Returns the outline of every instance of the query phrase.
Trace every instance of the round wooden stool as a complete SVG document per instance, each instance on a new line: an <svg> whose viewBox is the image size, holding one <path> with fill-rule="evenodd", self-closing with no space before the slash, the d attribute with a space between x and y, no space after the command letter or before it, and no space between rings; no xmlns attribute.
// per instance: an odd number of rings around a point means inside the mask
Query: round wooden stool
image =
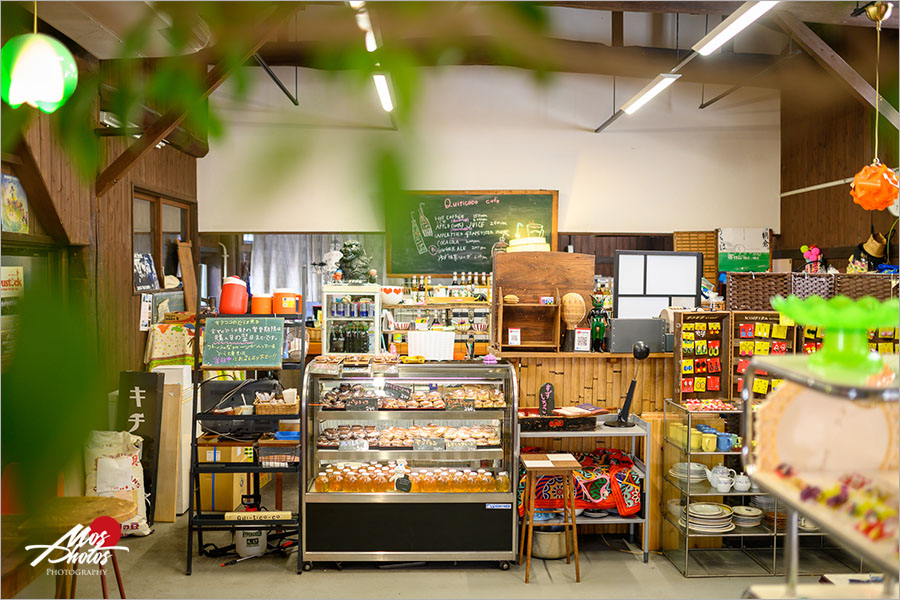
<svg viewBox="0 0 900 600"><path fill-rule="evenodd" d="M109 516L121 524L138 514L136 504L130 501L116 498L96 497L57 497L49 500L42 510L41 514L27 520L19 526L19 531L22 536L32 540L49 540L41 543L51 543L78 524L86 526L101 516ZM64 571L72 571L72 575L57 575L56 598L74 598L76 580L74 565L67 564ZM121 599L126 597L115 551L110 550L112 562ZM109 598L108 593L105 566L99 565L103 598Z"/></svg>
<svg viewBox="0 0 900 600"><path fill-rule="evenodd" d="M563 525L565 529L566 549L566 563L571 564L570 554L574 551L575 571L575 581L580 583L580 574L577 539L577 531L575 513L575 471L582 466L570 455L525 454L520 457L526 469L526 483L523 499L525 512L521 526L519 549L519 563L521 564L526 543L525 539L527 534L527 550L525 582L529 582L534 527L546 527ZM563 478L563 522L534 523L534 512L549 512L545 509L535 509L535 497L538 478L544 476L558 476Z"/></svg>

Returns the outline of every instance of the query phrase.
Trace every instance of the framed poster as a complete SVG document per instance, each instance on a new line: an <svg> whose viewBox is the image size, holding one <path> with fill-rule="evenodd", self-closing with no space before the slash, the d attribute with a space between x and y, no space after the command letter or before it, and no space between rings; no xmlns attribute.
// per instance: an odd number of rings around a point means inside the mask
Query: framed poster
<svg viewBox="0 0 900 600"><path fill-rule="evenodd" d="M26 194L18 178L12 175L2 174L2 231L14 233L29 233L29 208Z"/></svg>
<svg viewBox="0 0 900 600"><path fill-rule="evenodd" d="M157 273L152 255L148 253L135 253L133 256L133 273L134 291L140 292L160 289Z"/></svg>
<svg viewBox="0 0 900 600"><path fill-rule="evenodd" d="M718 239L718 272L764 272L769 270L770 264L770 228L722 228L717 231Z"/></svg>

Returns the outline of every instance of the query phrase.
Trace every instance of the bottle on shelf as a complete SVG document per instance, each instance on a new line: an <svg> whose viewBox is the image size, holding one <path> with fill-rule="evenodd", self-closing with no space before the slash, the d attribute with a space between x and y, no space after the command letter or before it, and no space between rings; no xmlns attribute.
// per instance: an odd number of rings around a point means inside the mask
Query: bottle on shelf
<svg viewBox="0 0 900 600"><path fill-rule="evenodd" d="M319 472L317 477L314 483L316 492L329 492L329 482L325 472Z"/></svg>
<svg viewBox="0 0 900 600"><path fill-rule="evenodd" d="M425 277L424 275L419 278L418 297L418 302L424 304L426 297Z"/></svg>
<svg viewBox="0 0 900 600"><path fill-rule="evenodd" d="M454 286L458 285L458 282L457 273L455 270L453 273L452 281L452 285Z"/></svg>
<svg viewBox="0 0 900 600"><path fill-rule="evenodd" d="M495 490L498 492L502 492L504 493L510 491L510 480L507 472L505 471L500 472L495 480Z"/></svg>

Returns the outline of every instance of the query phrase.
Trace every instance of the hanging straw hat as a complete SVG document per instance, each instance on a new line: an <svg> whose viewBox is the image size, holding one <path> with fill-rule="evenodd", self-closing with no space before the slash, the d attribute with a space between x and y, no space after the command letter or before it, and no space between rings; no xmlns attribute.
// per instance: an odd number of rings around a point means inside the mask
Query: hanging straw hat
<svg viewBox="0 0 900 600"><path fill-rule="evenodd" d="M861 246L870 256L878 258L885 256L886 241L883 235L879 233L875 233L870 235L866 242Z"/></svg>

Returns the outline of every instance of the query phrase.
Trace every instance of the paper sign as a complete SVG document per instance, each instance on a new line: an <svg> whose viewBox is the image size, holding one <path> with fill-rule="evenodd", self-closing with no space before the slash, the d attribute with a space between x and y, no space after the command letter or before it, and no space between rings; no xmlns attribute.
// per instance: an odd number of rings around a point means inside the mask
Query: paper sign
<svg viewBox="0 0 900 600"><path fill-rule="evenodd" d="M694 380L694 390L692 391L698 392L702 392L706 391L706 377L696 377Z"/></svg>
<svg viewBox="0 0 900 600"><path fill-rule="evenodd" d="M804 338L809 339L815 339L816 335L816 328L814 327L804 327Z"/></svg>
<svg viewBox="0 0 900 600"><path fill-rule="evenodd" d="M152 318L152 307L153 299L152 294L141 293L141 298L139 322L139 331L149 331Z"/></svg>
<svg viewBox="0 0 900 600"><path fill-rule="evenodd" d="M779 325L784 327L793 326L795 325L794 321L788 317L783 314L779 314Z"/></svg>
<svg viewBox="0 0 900 600"><path fill-rule="evenodd" d="M552 461L548 460L524 459L523 460L524 465L528 468L536 468L543 467L552 468L554 465Z"/></svg>
<svg viewBox="0 0 900 600"><path fill-rule="evenodd" d="M404 400L409 400L411 395L411 389L407 387L387 382L384 385L384 389L385 393L392 397Z"/></svg>
<svg viewBox="0 0 900 600"><path fill-rule="evenodd" d="M771 327L769 323L763 323L759 322L755 324L755 328L754 332L756 337L769 337L770 331L770 327Z"/></svg>
<svg viewBox="0 0 900 600"><path fill-rule="evenodd" d="M341 451L368 451L368 440L340 440L338 450Z"/></svg>
<svg viewBox="0 0 900 600"><path fill-rule="evenodd" d="M444 438L413 438L413 450L422 451L429 451L444 450L446 446Z"/></svg>
<svg viewBox="0 0 900 600"><path fill-rule="evenodd" d="M445 445L445 449L449 451L451 450L458 451L473 451L477 450L477 443L473 440L447 440Z"/></svg>
<svg viewBox="0 0 900 600"><path fill-rule="evenodd" d="M767 341L756 341L754 345L754 354L761 355L769 355L770 343Z"/></svg>
<svg viewBox="0 0 900 600"><path fill-rule="evenodd" d="M377 410L377 399L373 397L371 398L350 398L346 400L345 405L346 410L351 411L373 411Z"/></svg>
<svg viewBox="0 0 900 600"><path fill-rule="evenodd" d="M509 345L513 346L517 346L521 345L521 332L520 328L508 328L508 341Z"/></svg>
<svg viewBox="0 0 900 600"><path fill-rule="evenodd" d="M577 352L590 352L590 328L575 328L574 349Z"/></svg>
<svg viewBox="0 0 900 600"><path fill-rule="evenodd" d="M769 381L765 379L755 379L753 383L752 391L756 394L765 395L768 391L769 385Z"/></svg>
<svg viewBox="0 0 900 600"><path fill-rule="evenodd" d="M779 325L772 325L771 332L771 337L779 339L786 339L788 329L786 325L777 324Z"/></svg>

